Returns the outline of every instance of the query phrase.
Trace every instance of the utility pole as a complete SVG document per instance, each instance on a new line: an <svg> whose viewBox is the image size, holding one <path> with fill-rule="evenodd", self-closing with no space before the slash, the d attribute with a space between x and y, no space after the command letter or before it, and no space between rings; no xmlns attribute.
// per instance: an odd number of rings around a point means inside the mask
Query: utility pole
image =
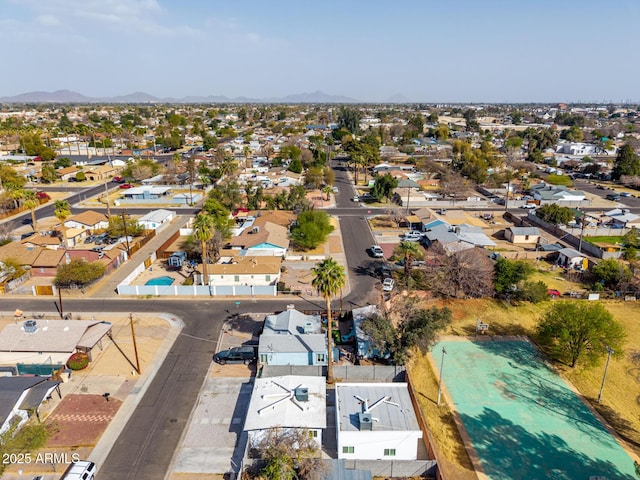
<svg viewBox="0 0 640 480"><path fill-rule="evenodd" d="M447 353L444 347L442 349L442 356L440 370L438 386L437 403L438 406L440 406L441 397L442 385L442 379L444 360L445 356Z"/></svg>
<svg viewBox="0 0 640 480"><path fill-rule="evenodd" d="M107 216L110 217L111 215L110 207L110 203L108 193L107 183L106 181L104 185L105 187L105 197L107 209Z"/></svg>
<svg viewBox="0 0 640 480"><path fill-rule="evenodd" d="M124 233L127 249L127 254L129 258L131 256L130 251L130 247L128 237L126 221L126 215L124 209L121 214L122 219L123 223L123 227Z"/></svg>
<svg viewBox="0 0 640 480"><path fill-rule="evenodd" d="M581 251L583 243L583 236L585 227L586 219L586 213L583 211L581 226L581 230L579 243L579 247L578 252L582 253L581 252Z"/></svg>
<svg viewBox="0 0 640 480"><path fill-rule="evenodd" d="M132 335L134 351L136 362L136 370L139 375L141 372L138 353L137 348L135 333L133 320L131 312L129 315L131 331Z"/></svg>
<svg viewBox="0 0 640 480"><path fill-rule="evenodd" d="M614 351L611 347L607 346L606 345L607 354L608 354L601 385L599 393L597 400L597 403L600 404L602 396L606 378L609 363L611 356L614 352Z"/></svg>
<svg viewBox="0 0 640 480"><path fill-rule="evenodd" d="M61 319L64 318L63 309L62 299L61 292L61 287L56 285L56 289L58 290L59 306L60 314Z"/></svg>

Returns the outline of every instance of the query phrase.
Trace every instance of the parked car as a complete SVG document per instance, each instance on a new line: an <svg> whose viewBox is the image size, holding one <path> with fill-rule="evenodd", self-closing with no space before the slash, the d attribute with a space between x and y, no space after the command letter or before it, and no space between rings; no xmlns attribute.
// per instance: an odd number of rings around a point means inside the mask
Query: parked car
<svg viewBox="0 0 640 480"><path fill-rule="evenodd" d="M123 183L124 181L123 177L119 176L115 176L113 179L113 181L119 183Z"/></svg>
<svg viewBox="0 0 640 480"><path fill-rule="evenodd" d="M561 296L561 293L556 289L548 289L547 292L549 296L556 298Z"/></svg>
<svg viewBox="0 0 640 480"><path fill-rule="evenodd" d="M606 189L605 187L601 185L597 185L596 188L597 189L601 190L605 190Z"/></svg>
<svg viewBox="0 0 640 480"><path fill-rule="evenodd" d="M238 347L234 347L230 349L221 351L214 355L214 361L222 365L229 363L240 363L249 364L256 361L256 354L255 347L251 346L242 346Z"/></svg>
<svg viewBox="0 0 640 480"><path fill-rule="evenodd" d="M394 287L395 283L393 278L385 278L382 284L383 291L388 292L392 291Z"/></svg>
<svg viewBox="0 0 640 480"><path fill-rule="evenodd" d="M124 184L120 184L119 187L121 189L129 189L133 187L134 186L128 183L122 183Z"/></svg>
<svg viewBox="0 0 640 480"><path fill-rule="evenodd" d="M382 258L384 257L384 253L381 247L377 245L372 245L370 248L371 255L375 258Z"/></svg>
<svg viewBox="0 0 640 480"><path fill-rule="evenodd" d="M403 240L408 241L418 241L424 236L423 232L417 231L408 231L410 232L405 232L403 236Z"/></svg>
<svg viewBox="0 0 640 480"><path fill-rule="evenodd" d="M332 188L334 194L340 193L339 192L339 190L337 186L334 186L333 189Z"/></svg>
<svg viewBox="0 0 640 480"><path fill-rule="evenodd" d="M94 243L96 237L93 235L88 235L84 240L84 244Z"/></svg>
<svg viewBox="0 0 640 480"><path fill-rule="evenodd" d="M534 209L536 208L536 204L530 203L526 203L522 205L519 207L522 209Z"/></svg>
<svg viewBox="0 0 640 480"><path fill-rule="evenodd" d="M621 192L620 195L622 197L631 197L631 194L628 192Z"/></svg>
<svg viewBox="0 0 640 480"><path fill-rule="evenodd" d="M357 202L361 201L360 200L359 196L357 195L353 197L352 196L352 201Z"/></svg>
<svg viewBox="0 0 640 480"><path fill-rule="evenodd" d="M617 201L620 199L620 195L616 193L610 193L606 195L605 198L612 201Z"/></svg>

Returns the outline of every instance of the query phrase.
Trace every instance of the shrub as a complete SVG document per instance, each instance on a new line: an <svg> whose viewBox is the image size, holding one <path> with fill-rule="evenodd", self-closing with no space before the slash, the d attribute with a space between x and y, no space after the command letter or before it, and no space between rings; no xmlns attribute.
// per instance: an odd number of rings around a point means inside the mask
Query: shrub
<svg viewBox="0 0 640 480"><path fill-rule="evenodd" d="M89 358L87 354L80 352L76 352L70 357L67 363L68 368L75 371L84 369L88 366L89 362Z"/></svg>

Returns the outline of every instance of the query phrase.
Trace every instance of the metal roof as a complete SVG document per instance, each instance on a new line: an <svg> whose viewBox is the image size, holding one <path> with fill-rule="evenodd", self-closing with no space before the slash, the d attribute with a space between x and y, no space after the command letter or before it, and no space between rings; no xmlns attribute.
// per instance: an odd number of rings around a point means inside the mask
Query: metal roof
<svg viewBox="0 0 640 480"><path fill-rule="evenodd" d="M292 428L326 428L326 379L322 377L299 376L291 375L256 379L245 420L244 431L268 429L277 427ZM308 391L308 401L296 401L293 394L295 387L306 387Z"/></svg>
<svg viewBox="0 0 640 480"><path fill-rule="evenodd" d="M340 431L359 431L359 414L364 412L364 405L361 399L367 400L371 415L373 419L373 431L420 431L413 405L411 401L406 383L341 383L336 385L336 411ZM379 401L384 398L388 399L390 403Z"/></svg>

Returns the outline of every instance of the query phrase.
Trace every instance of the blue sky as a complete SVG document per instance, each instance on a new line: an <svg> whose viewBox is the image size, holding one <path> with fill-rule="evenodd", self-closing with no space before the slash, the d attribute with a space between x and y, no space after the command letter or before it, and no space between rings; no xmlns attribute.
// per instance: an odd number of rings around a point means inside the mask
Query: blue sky
<svg viewBox="0 0 640 480"><path fill-rule="evenodd" d="M0 43L3 47L0 97L30 91L67 89L91 96L112 96L141 91L158 96L212 95L270 97L320 90L328 94L349 96L364 101L382 101L398 93L415 102L510 102L609 101L640 100L638 91L640 36L640 3L636 0L612 0L605 2L566 0L408 0L404 1L350 0L320 2L269 0L0 0Z"/></svg>

